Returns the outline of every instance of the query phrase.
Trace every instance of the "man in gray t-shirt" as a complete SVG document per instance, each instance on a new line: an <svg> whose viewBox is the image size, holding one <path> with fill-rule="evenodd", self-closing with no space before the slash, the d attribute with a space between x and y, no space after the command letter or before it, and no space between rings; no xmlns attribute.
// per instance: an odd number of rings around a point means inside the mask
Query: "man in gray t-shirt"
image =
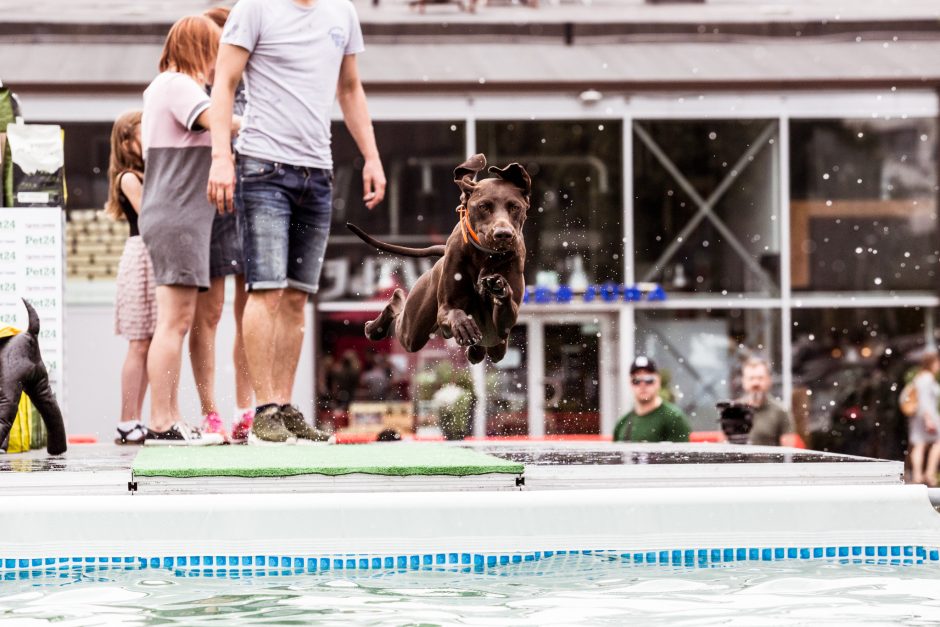
<svg viewBox="0 0 940 627"><path fill-rule="evenodd" d="M242 324L249 369L258 403L250 439L282 442L297 438L317 439L322 436L307 426L301 414L290 403L295 372L303 339L304 310L309 294L316 293L330 225L332 202L332 159L330 145L330 115L334 99L338 99L347 126L363 156L364 204L371 210L384 198L385 179L354 55L364 50L361 29L352 3L347 0L240 0L232 10L224 28L215 73L210 120L225 120L231 117L235 89L244 74L248 102L232 157L230 128L227 124L212 125L212 160L207 195L220 212L236 210L242 239L248 299Z"/></svg>
<svg viewBox="0 0 940 627"><path fill-rule="evenodd" d="M753 410L753 422L748 437L748 444L771 446L781 445L783 437L793 433L794 429L789 413L780 401L771 397L772 375L770 363L759 357L750 357L741 367L741 383L745 393L738 401L750 405Z"/></svg>

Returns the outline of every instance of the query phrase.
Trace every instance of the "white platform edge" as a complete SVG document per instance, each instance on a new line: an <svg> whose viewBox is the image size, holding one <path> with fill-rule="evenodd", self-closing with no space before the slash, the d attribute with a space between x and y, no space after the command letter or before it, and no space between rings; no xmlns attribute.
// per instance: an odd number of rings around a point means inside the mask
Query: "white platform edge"
<svg viewBox="0 0 940 627"><path fill-rule="evenodd" d="M924 486L868 486L689 488L533 491L527 492L439 492L435 493L184 495L131 498L112 496L18 497L0 520L4 557L28 558L74 556L226 554L231 555L271 554L378 553L453 551L514 552L556 550L664 550L739 547L789 547L867 545L910 545L940 547L940 517L930 505L925 487Z"/></svg>

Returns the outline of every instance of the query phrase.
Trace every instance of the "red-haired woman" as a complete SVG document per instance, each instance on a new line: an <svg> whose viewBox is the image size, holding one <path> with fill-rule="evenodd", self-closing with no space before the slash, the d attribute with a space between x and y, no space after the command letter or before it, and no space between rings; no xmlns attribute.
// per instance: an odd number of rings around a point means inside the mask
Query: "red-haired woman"
<svg viewBox="0 0 940 627"><path fill-rule="evenodd" d="M210 18L201 15L182 18L173 25L166 39L159 65L160 73L145 90L142 129L143 152L147 167L143 190L140 230L151 256L156 283L157 317L156 328L148 357L148 373L151 385L151 416L145 444L205 445L223 443L224 437L217 433L204 433L186 423L180 413L178 395L183 339L192 326L199 291L210 288L209 258L211 229L215 212L204 195L211 158L208 112L210 102L205 88L212 83L214 65L219 43L220 29Z"/></svg>

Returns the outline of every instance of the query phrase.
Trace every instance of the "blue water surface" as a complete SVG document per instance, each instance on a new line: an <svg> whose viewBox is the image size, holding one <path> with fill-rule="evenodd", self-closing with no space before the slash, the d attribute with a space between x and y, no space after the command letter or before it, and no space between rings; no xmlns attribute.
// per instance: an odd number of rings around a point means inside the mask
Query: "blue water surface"
<svg viewBox="0 0 940 627"><path fill-rule="evenodd" d="M210 624L262 624L487 625L549 625L638 623L650 625L750 625L887 624L926 625L940 623L940 568L934 563L911 564L888 560L819 560L771 562L737 562L704 566L631 563L611 556L571 554L477 569L456 569L431 565L419 570L350 570L310 573L290 568L253 569L219 575L214 569L172 569L100 564L69 568L25 571L0 582L0 620L22 625L61 624L187 625Z"/></svg>

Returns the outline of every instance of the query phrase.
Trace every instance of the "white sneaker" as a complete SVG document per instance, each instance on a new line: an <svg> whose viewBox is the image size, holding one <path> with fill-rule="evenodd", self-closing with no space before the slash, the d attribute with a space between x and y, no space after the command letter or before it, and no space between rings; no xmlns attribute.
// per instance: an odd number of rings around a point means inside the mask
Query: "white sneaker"
<svg viewBox="0 0 940 627"><path fill-rule="evenodd" d="M114 442L119 445L143 445L148 430L138 421L119 422L116 428Z"/></svg>
<svg viewBox="0 0 940 627"><path fill-rule="evenodd" d="M219 445L224 443L223 435L216 433L203 433L200 429L193 427L182 421L178 421L167 431L159 432L148 429L144 443L150 446L158 445L167 446L198 446Z"/></svg>

